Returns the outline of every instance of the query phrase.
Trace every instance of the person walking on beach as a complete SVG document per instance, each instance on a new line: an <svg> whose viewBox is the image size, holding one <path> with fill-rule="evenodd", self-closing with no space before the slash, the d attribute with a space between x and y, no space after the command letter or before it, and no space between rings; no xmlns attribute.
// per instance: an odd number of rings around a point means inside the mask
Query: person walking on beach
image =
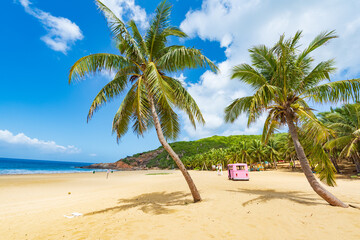
<svg viewBox="0 0 360 240"><path fill-rule="evenodd" d="M217 174L218 176L222 176L222 165L220 164L218 164L216 168L217 170Z"/></svg>
<svg viewBox="0 0 360 240"><path fill-rule="evenodd" d="M110 173L110 169L107 169L106 179L108 179L109 173Z"/></svg>

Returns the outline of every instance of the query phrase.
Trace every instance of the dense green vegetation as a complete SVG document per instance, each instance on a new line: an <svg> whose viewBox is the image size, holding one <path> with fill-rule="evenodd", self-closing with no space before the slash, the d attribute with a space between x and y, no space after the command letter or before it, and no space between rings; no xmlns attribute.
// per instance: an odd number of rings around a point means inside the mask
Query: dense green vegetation
<svg viewBox="0 0 360 240"><path fill-rule="evenodd" d="M250 146L255 141L260 141L262 135L234 135L232 136L214 136L193 141L182 141L170 143L171 147L180 155L183 162L188 169L201 169L204 164L206 158L203 159L204 161L200 160L202 156L207 156L208 161L205 163L207 168L211 168L212 163L221 163L226 166L225 161L229 162L225 159L231 159L231 161L246 162L248 159L248 163L253 163L256 161L249 158L242 158L243 152L240 150L246 148L246 146ZM165 150L147 163L147 167L172 168L176 167L166 151ZM281 133L279 134L275 134L273 138L275 142L284 142L280 139L287 139L287 133ZM142 154L149 152L139 153L121 160L124 162L130 164L134 161L133 157L138 157ZM273 149L272 153L269 155L270 159L274 159L274 150L275 152L282 146L278 143L276 149ZM261 159L263 162L268 161L268 155L265 154ZM160 146L157 150L162 148ZM248 154L250 154L249 150ZM209 160L214 159L216 160Z"/></svg>
<svg viewBox="0 0 360 240"><path fill-rule="evenodd" d="M231 136L227 137L221 136L215 136L194 141L183 141L175 142L170 144L174 151L178 153L184 163L184 159L194 156L197 154L203 154L208 152L214 149L219 149L223 148L224 149L229 148L233 146L242 141L248 141L252 139L260 139L260 136L245 135L241 136ZM174 163L170 157L169 159L167 152L163 151L163 152L153 159L148 163L147 167L152 167L157 166L161 168L170 168L174 167Z"/></svg>

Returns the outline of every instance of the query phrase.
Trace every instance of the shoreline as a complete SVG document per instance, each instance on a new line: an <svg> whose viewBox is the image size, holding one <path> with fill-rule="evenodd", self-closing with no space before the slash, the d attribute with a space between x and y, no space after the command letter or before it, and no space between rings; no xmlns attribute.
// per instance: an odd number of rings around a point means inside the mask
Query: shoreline
<svg viewBox="0 0 360 240"><path fill-rule="evenodd" d="M92 173L93 170L88 169L90 170L86 171L68 171L60 172L62 171L57 172L53 172L35 173L8 173L10 174L4 173L5 174L1 173L0 176L15 176L22 175L20 176L33 175L43 175L62 174L68 174L85 173ZM106 172L106 169L93 169L97 172ZM120 170L112 170L115 171L122 171Z"/></svg>
<svg viewBox="0 0 360 240"><path fill-rule="evenodd" d="M108 170L106 169L99 168L93 169L89 169L85 168L83 169L88 169L83 171L67 172L57 172L35 173L26 173L12 174L14 173L8 174L0 174L0 178L2 176L26 176L31 175L29 176L42 175L54 175L69 174L88 173L92 173L93 171L98 172L105 172ZM117 172L129 172L150 171L176 171L180 170L176 168L174 169L168 169L150 168L148 169L109 169L110 171ZM260 171L261 172L271 172L294 173L299 173L303 174L302 168L298 168L294 170L291 170L290 168L282 167L281 167L277 169L267 169L264 171ZM356 175L356 173L352 174L341 174L335 173L336 179L347 180L347 179L356 181L359 180L360 182L360 176L357 178L352 178L349 176ZM217 172L214 170L199 170L187 169L188 171L195 172ZM223 175L227 173L227 169L223 170ZM258 171L249 171L249 173L253 173L260 172ZM316 176L317 179L320 183L320 179Z"/></svg>

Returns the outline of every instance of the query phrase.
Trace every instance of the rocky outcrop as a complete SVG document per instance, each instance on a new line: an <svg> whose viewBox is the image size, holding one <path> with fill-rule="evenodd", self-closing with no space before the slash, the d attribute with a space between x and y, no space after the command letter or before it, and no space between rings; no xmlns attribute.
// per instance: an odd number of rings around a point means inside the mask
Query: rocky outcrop
<svg viewBox="0 0 360 240"><path fill-rule="evenodd" d="M129 157L127 157L123 159L121 159L116 163L121 162L125 162L129 164L130 166L135 167L145 168L149 161L155 158L161 153L165 150L163 149L157 149L159 150L155 150L148 152L144 153L140 153L138 156L134 157L135 156Z"/></svg>
<svg viewBox="0 0 360 240"><path fill-rule="evenodd" d="M164 149L159 149L157 150L152 151L145 153L141 153L135 157L134 156L130 157L127 157L118 161L114 163L104 163L92 164L88 166L81 167L81 168L92 169L105 169L126 170L143 170L148 169L147 167L147 163L152 159L156 158L158 155L164 151Z"/></svg>
<svg viewBox="0 0 360 240"><path fill-rule="evenodd" d="M123 162L120 163L119 160L118 162L112 163L104 163L92 164L88 166L84 166L80 168L91 169L116 169L127 170L131 170L132 168L131 166Z"/></svg>

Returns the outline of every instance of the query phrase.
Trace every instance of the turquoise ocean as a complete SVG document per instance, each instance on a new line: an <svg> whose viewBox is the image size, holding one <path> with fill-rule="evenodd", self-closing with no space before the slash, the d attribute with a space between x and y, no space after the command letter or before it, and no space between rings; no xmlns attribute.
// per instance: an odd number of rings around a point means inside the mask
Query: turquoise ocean
<svg viewBox="0 0 360 240"><path fill-rule="evenodd" d="M0 175L9 174L38 174L61 173L87 172L93 171L93 169L83 169L77 167L80 167L89 165L92 163L78 162L56 161L34 160L23 159L5 158L0 158ZM96 170L99 171L99 169Z"/></svg>

